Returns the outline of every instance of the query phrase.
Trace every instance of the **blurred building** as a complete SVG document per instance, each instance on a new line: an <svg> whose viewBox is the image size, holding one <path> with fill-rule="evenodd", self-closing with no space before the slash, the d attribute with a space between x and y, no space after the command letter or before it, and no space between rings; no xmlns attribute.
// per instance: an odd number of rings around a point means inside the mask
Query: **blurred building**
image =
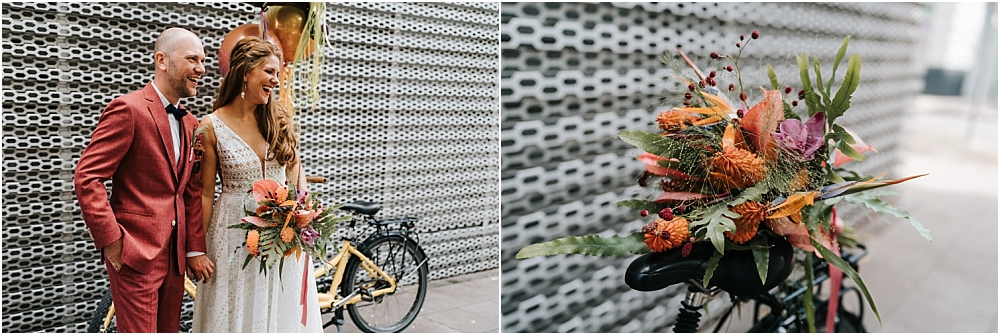
<svg viewBox="0 0 1000 335"><path fill-rule="evenodd" d="M659 332L670 329L679 307L681 285L646 294L627 288L622 275L634 257L605 258L565 255L514 260L516 252L527 245L570 235L605 234L626 235L639 229L644 222L636 212L614 204L636 193L636 179L645 168L633 158L639 151L617 139L617 131L650 126L657 112L665 108L660 99L669 96L676 105L683 90L658 58L676 46L684 50L703 71L718 70L730 63L709 60L710 52L734 53L741 36L758 29L763 37L749 43L741 58L745 84L755 88L766 84L765 64L772 64L782 85L801 87L795 57L804 51L824 58L824 73L830 73L832 60L845 35L852 35L849 52L862 55L861 82L852 99L852 107L840 121L880 151L851 167L867 174L891 173L898 160L900 123L910 102L923 90L926 68L920 56L926 51L929 6L907 3L501 3L501 122L502 330L506 332ZM732 75L720 71L719 86L735 81ZM752 90L749 101L759 101L759 90ZM840 214L851 220L851 210Z"/></svg>
<svg viewBox="0 0 1000 335"><path fill-rule="evenodd" d="M383 202L381 217L410 216L419 218L420 244L429 256L430 279L444 278L498 267L498 69L498 3L330 3L325 14L332 46L326 52L319 89L320 101L313 109L299 111L300 149L306 174L329 177L329 183L310 187L329 204L358 200ZM260 22L256 3L77 3L3 3L3 255L2 292L4 332L82 332L107 287L106 271L88 234L73 192L73 171L103 109L113 98L143 87L153 76L153 43L161 31L177 25L191 30L202 38L207 58L197 96L183 99L181 103L199 119L209 114L221 78L217 53L226 34L239 25ZM191 318L191 301L185 302L184 319Z"/></svg>

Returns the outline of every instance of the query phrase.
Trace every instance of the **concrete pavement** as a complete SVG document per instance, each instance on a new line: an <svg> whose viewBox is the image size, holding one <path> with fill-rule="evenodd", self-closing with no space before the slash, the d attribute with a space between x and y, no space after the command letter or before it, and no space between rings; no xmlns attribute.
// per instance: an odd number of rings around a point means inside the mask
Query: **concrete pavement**
<svg viewBox="0 0 1000 335"><path fill-rule="evenodd" d="M881 327L871 310L866 308L865 325L869 332L973 332L996 333L998 329L998 164L997 110L995 105L984 107L972 124L969 120L973 109L964 99L952 97L920 96L908 112L904 126L902 162L896 171L897 177L925 173L931 175L898 185L895 190L903 194L892 201L898 207L906 209L934 234L934 242L927 242L904 220L878 218L858 227L859 239L869 247L869 256L862 260L860 273L876 301L883 321Z"/></svg>
<svg viewBox="0 0 1000 335"><path fill-rule="evenodd" d="M499 289L499 268L485 271L430 281L426 298L421 310L413 324L402 332L406 333L499 333L500 300ZM346 322L342 330L346 333L360 333L345 311ZM336 326L330 326L324 330L328 333L337 333ZM328 321L332 314L325 314L323 323Z"/></svg>

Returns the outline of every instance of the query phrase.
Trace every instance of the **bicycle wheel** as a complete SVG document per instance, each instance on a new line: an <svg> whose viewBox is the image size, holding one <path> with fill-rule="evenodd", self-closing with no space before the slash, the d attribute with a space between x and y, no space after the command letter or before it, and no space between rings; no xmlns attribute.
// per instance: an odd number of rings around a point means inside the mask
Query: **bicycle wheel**
<svg viewBox="0 0 1000 335"><path fill-rule="evenodd" d="M371 260L388 275L396 278L397 287L394 292L364 300L347 306L348 313L357 327L366 332L400 332L412 323L423 304L427 290L428 266L424 261L426 257L422 250L412 241L396 235L384 235L367 241L359 246L359 250ZM361 266L361 261L356 257L352 257L346 266L346 272L342 288L342 296L348 296L357 288L373 290L388 287L388 283L381 279L374 277Z"/></svg>
<svg viewBox="0 0 1000 335"><path fill-rule="evenodd" d="M92 316L87 328L87 333L112 333L116 332L116 325L112 301L111 291L109 287L100 301L97 308ZM104 323L110 318L108 325Z"/></svg>

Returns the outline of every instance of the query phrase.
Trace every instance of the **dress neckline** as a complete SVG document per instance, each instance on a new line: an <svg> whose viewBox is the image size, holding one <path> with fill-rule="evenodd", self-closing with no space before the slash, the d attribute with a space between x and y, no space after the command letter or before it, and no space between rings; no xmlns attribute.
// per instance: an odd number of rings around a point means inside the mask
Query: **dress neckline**
<svg viewBox="0 0 1000 335"><path fill-rule="evenodd" d="M213 121L218 121L224 127L230 131L243 145L246 148L257 158L262 174L262 178L266 178L266 174L265 167L266 162L264 158L257 154L257 152L237 133L233 129L227 125L214 113L212 113ZM269 144L265 143L266 147L265 152L266 156L266 150L269 149Z"/></svg>

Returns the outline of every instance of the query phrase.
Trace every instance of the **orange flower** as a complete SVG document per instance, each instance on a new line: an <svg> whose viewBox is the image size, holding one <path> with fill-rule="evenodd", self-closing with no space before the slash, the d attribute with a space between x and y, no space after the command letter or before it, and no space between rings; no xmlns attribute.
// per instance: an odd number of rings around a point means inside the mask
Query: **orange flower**
<svg viewBox="0 0 1000 335"><path fill-rule="evenodd" d="M681 130L685 129L687 123L693 122L698 119L687 112L675 110L669 111L661 111L655 119L661 129L665 131Z"/></svg>
<svg viewBox="0 0 1000 335"><path fill-rule="evenodd" d="M718 152L708 160L709 166L709 175L715 187L736 188L742 189L752 186L763 179L765 170L764 160L758 157L749 151L730 146L724 146L722 151Z"/></svg>
<svg viewBox="0 0 1000 335"><path fill-rule="evenodd" d="M788 191L791 192L802 190L808 187L809 177L807 168L803 167L793 179Z"/></svg>
<svg viewBox="0 0 1000 335"><path fill-rule="evenodd" d="M760 223L764 220L768 206L767 204L763 204L751 201L748 201L736 206L730 208L732 211L742 216L734 221L737 229L735 233L723 232L727 238L736 243L743 243L748 241L756 235Z"/></svg>
<svg viewBox="0 0 1000 335"><path fill-rule="evenodd" d="M653 252L662 252L679 246L689 238L690 232L688 226L688 221L682 217L678 216L670 221L659 219L644 226L642 230L645 235L644 241Z"/></svg>
<svg viewBox="0 0 1000 335"><path fill-rule="evenodd" d="M255 229L248 231L247 236L246 245L247 243L248 252L252 255L257 257L260 253L258 246L260 237L259 232Z"/></svg>
<svg viewBox="0 0 1000 335"><path fill-rule="evenodd" d="M285 226L281 231L280 237L282 241L286 243L290 243L294 237L295 235L295 230L290 227Z"/></svg>

